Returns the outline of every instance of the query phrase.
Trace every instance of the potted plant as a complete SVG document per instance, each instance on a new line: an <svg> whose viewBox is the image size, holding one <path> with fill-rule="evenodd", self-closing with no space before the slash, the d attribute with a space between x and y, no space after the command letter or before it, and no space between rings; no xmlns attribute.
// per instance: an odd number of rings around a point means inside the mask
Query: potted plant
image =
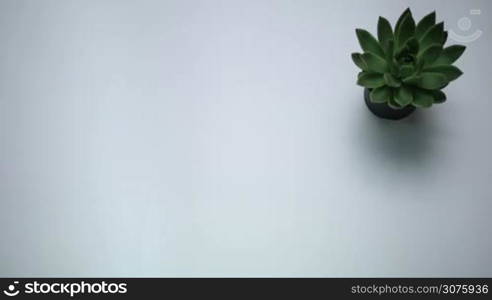
<svg viewBox="0 0 492 300"><path fill-rule="evenodd" d="M434 11L415 24L411 11L407 8L398 20L394 29L386 18L380 17L377 28L377 39L367 31L363 29L356 29L356 35L364 53L352 53L352 60L362 70L358 75L357 84L364 87L365 101L370 111L381 118L397 120L408 116L418 108L427 108L436 103L441 103L446 100L446 96L442 90L450 82L462 75L461 70L452 65L464 52L466 46L456 45L444 47L448 35L443 22L436 23L436 15Z"/></svg>

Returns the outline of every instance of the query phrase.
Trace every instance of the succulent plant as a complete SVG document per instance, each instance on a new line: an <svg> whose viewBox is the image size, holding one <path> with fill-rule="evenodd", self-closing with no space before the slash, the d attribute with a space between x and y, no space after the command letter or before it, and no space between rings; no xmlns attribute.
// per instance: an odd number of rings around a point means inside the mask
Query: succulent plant
<svg viewBox="0 0 492 300"><path fill-rule="evenodd" d="M448 35L443 22L436 23L436 15L434 11L423 18L416 24L411 12L408 8L403 13L398 20L394 30L388 20L382 17L379 18L377 32L378 40L366 30L356 28L356 34L363 52L364 53L352 53L353 62L362 70L358 75L357 84L370 89L370 101L377 103L386 103L391 107L396 109L412 105L416 107L429 107L434 103L443 103L446 99L446 95L441 91L450 82L462 75L462 71L452 64L463 54L466 46L456 45L444 47Z"/></svg>

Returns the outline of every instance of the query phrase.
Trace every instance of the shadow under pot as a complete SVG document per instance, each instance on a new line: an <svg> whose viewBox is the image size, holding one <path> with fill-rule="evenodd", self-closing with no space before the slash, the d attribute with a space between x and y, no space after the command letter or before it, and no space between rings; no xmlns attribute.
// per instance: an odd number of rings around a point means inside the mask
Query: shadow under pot
<svg viewBox="0 0 492 300"><path fill-rule="evenodd" d="M416 108L412 105L408 105L400 109L395 109L391 107L386 103L375 103L370 100L370 93L372 89L364 88L364 94L365 102L370 111L375 115L383 119L398 120L402 119L408 116L414 112Z"/></svg>

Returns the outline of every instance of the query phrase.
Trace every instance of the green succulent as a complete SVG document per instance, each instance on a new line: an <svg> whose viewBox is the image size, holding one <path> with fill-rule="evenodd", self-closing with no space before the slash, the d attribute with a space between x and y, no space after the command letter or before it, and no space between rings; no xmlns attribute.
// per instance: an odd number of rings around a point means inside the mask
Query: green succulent
<svg viewBox="0 0 492 300"><path fill-rule="evenodd" d="M370 98L373 103L386 103L393 108L401 108L411 105L418 107L429 107L434 103L441 103L446 100L446 96L441 90L464 73L452 64L463 54L466 47L461 45L455 45L444 47L448 35L443 22L436 23L436 15L434 11L415 24L411 11L407 8L398 20L394 30L388 20L382 17L379 18L377 32L378 40L366 30L356 28L356 34L364 53L352 53L353 62L362 70L358 75L357 84L370 89Z"/></svg>

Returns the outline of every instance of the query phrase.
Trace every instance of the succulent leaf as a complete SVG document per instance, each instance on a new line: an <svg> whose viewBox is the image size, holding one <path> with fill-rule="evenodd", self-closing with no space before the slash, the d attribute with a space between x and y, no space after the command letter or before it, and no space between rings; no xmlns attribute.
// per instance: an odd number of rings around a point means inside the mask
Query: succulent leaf
<svg viewBox="0 0 492 300"><path fill-rule="evenodd" d="M405 45L405 46L409 53L414 54L414 55L418 54L420 46L418 40L414 37L410 37L412 38L408 39Z"/></svg>
<svg viewBox="0 0 492 300"><path fill-rule="evenodd" d="M358 38L361 48L366 52L370 52L381 57L384 57L384 52L378 41L367 31L362 29L356 29L356 34Z"/></svg>
<svg viewBox="0 0 492 300"><path fill-rule="evenodd" d="M408 87L404 85L402 85L396 92L395 97L394 97L396 102L402 107L404 107L412 103L413 99L413 94L411 88Z"/></svg>
<svg viewBox="0 0 492 300"><path fill-rule="evenodd" d="M465 46L459 45L454 45L444 48L441 54L438 59L433 63L436 65L449 65L453 63L462 55L466 48Z"/></svg>
<svg viewBox="0 0 492 300"><path fill-rule="evenodd" d="M442 43L442 41L444 37L444 23L442 22L431 27L423 36L419 41L420 43L421 49L425 49L429 47L431 45L435 43Z"/></svg>
<svg viewBox="0 0 492 300"><path fill-rule="evenodd" d="M384 73L388 71L389 70L387 62L382 58L370 52L367 52L363 54L362 53L361 57L363 61L364 61L368 68L368 71L378 73Z"/></svg>
<svg viewBox="0 0 492 300"><path fill-rule="evenodd" d="M419 85L421 81L421 77L418 75L415 74L413 75L403 79L403 83L407 85L415 86L419 86Z"/></svg>
<svg viewBox="0 0 492 300"><path fill-rule="evenodd" d="M401 82L397 79L391 74L389 73L385 73L384 76L385 81L387 86L392 87L399 87L401 86Z"/></svg>
<svg viewBox="0 0 492 300"><path fill-rule="evenodd" d="M397 21L394 32L398 32L400 27L404 20L408 15L412 15L410 8L407 8L401 15Z"/></svg>
<svg viewBox="0 0 492 300"><path fill-rule="evenodd" d="M436 19L436 15L435 11L422 18L421 20L417 25L415 31L415 38L419 40L420 40L427 31L434 25L435 25Z"/></svg>
<svg viewBox="0 0 492 300"><path fill-rule="evenodd" d="M388 100L388 104L391 108L396 109L400 109L402 108L396 101L394 97L391 97L389 101Z"/></svg>
<svg viewBox="0 0 492 300"><path fill-rule="evenodd" d="M398 73L398 67L395 63L394 58L394 40L389 40L387 44L386 55L385 59L388 64L388 67L391 73Z"/></svg>
<svg viewBox="0 0 492 300"><path fill-rule="evenodd" d="M425 68L424 72L429 72L443 74L448 82L452 81L456 79L462 75L463 73L460 69L454 66L450 65L438 65L440 66L435 66L427 68Z"/></svg>
<svg viewBox="0 0 492 300"><path fill-rule="evenodd" d="M409 39L414 36L415 32L415 22L411 14L411 13L404 18L396 33L395 32L396 36L397 44L399 48L403 47L407 41Z"/></svg>
<svg viewBox="0 0 492 300"><path fill-rule="evenodd" d="M394 36L391 25L387 19L383 17L379 17L377 31L378 29L378 39L383 48L387 53L388 51L388 45L389 41L393 40Z"/></svg>
<svg viewBox="0 0 492 300"><path fill-rule="evenodd" d="M380 87L385 85L385 81L383 75L381 74L364 72L357 80L357 84L363 86L367 88L375 88Z"/></svg>
<svg viewBox="0 0 492 300"><path fill-rule="evenodd" d="M444 31L443 34L442 41L441 39L441 43L443 46L446 42L448 38L448 31Z"/></svg>
<svg viewBox="0 0 492 300"><path fill-rule="evenodd" d="M434 99L434 103L444 103L446 100L446 94L443 92L439 90L435 90L433 91L432 91Z"/></svg>
<svg viewBox="0 0 492 300"><path fill-rule="evenodd" d="M390 88L386 86L382 86L377 88L376 88L371 91L370 96L371 101L377 103L385 103L389 101L391 97L392 93L391 88Z"/></svg>
<svg viewBox="0 0 492 300"><path fill-rule="evenodd" d="M428 107L432 106L434 99L434 97L432 91L421 89L417 88L413 90L413 94L414 96L412 104L417 107L427 108Z"/></svg>
<svg viewBox="0 0 492 300"><path fill-rule="evenodd" d="M364 71L367 71L368 69L367 65L365 62L362 58L360 53L352 53L351 57L356 66L357 66Z"/></svg>
<svg viewBox="0 0 492 300"><path fill-rule="evenodd" d="M420 74L422 71L424 67L425 61L423 60L418 60L415 66L416 70L416 73L420 75Z"/></svg>
<svg viewBox="0 0 492 300"><path fill-rule="evenodd" d="M430 90L439 89L441 88L449 82L446 77L445 75L439 73L433 72L423 72L420 76L420 80L418 84L418 86L424 89Z"/></svg>
<svg viewBox="0 0 492 300"><path fill-rule="evenodd" d="M442 51L442 48L440 44L433 44L427 48L420 53L418 57L419 61L420 59L424 60L424 66L431 65L440 55Z"/></svg>

